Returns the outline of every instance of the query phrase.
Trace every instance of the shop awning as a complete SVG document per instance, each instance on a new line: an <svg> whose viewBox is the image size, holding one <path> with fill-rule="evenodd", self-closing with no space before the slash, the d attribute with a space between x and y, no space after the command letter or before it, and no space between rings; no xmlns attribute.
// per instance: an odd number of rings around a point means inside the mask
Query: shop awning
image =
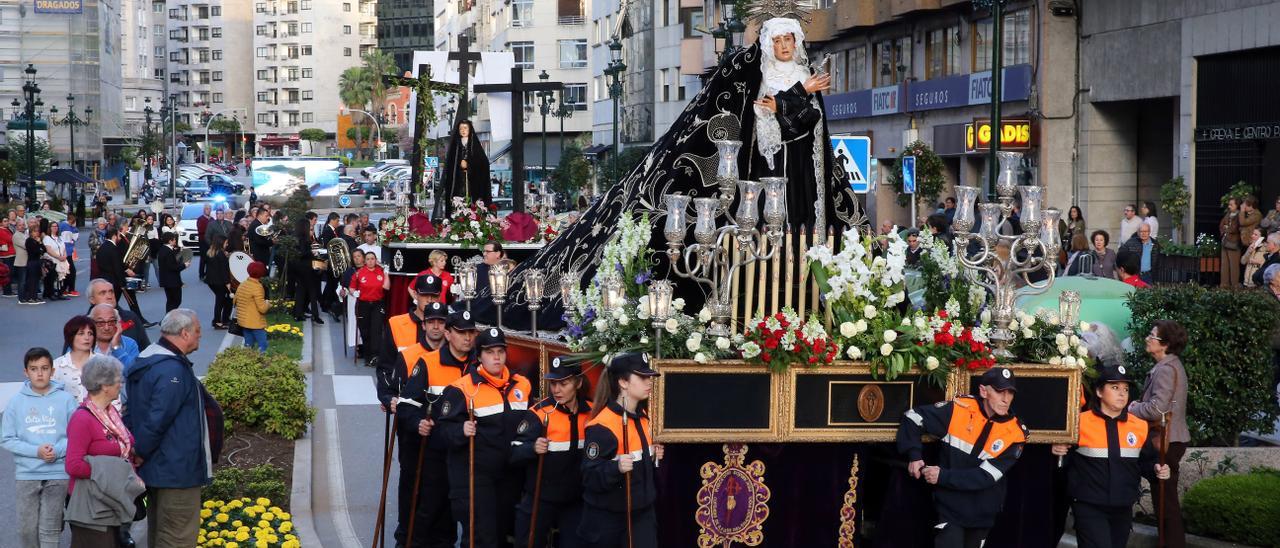
<svg viewBox="0 0 1280 548"><path fill-rule="evenodd" d="M582 151L584 155L592 156L599 155L603 153L612 149L612 144L597 144L586 148Z"/></svg>

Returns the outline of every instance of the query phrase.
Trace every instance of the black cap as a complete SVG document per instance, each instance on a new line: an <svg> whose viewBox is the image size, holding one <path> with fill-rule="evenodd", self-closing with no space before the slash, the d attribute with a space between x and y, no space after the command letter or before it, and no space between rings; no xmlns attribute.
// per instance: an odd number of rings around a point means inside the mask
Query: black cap
<svg viewBox="0 0 1280 548"><path fill-rule="evenodd" d="M435 302L429 304L425 307L423 321L436 319L448 321L449 315L447 307L443 304L439 302Z"/></svg>
<svg viewBox="0 0 1280 548"><path fill-rule="evenodd" d="M980 378L979 384L984 385L1000 390L1012 390L1016 392L1016 385L1013 371L1004 367L993 367L985 372Z"/></svg>
<svg viewBox="0 0 1280 548"><path fill-rule="evenodd" d="M449 315L446 322L446 327L450 329L461 331L476 330L476 326L470 312L468 311L458 311Z"/></svg>
<svg viewBox="0 0 1280 548"><path fill-rule="evenodd" d="M439 295L442 290L442 279L432 274L427 274L418 277L415 282L414 288L416 293L424 295Z"/></svg>
<svg viewBox="0 0 1280 548"><path fill-rule="evenodd" d="M494 347L506 347L507 345L503 331L497 328L490 328L485 330L481 330L477 338L476 344L477 348L482 349Z"/></svg>
<svg viewBox="0 0 1280 548"><path fill-rule="evenodd" d="M619 378L633 373L644 376L658 376L661 374L651 368L650 359L647 353L632 352L615 355L609 363L609 374L615 378Z"/></svg>
<svg viewBox="0 0 1280 548"><path fill-rule="evenodd" d="M545 378L550 381L555 381L567 379L582 374L581 368L578 363L569 363L565 358L557 357L552 359L551 363Z"/></svg>
<svg viewBox="0 0 1280 548"><path fill-rule="evenodd" d="M1098 376L1095 381L1098 386L1113 382L1125 382L1131 384L1135 382L1129 375L1125 366L1121 365L1103 366L1098 367Z"/></svg>

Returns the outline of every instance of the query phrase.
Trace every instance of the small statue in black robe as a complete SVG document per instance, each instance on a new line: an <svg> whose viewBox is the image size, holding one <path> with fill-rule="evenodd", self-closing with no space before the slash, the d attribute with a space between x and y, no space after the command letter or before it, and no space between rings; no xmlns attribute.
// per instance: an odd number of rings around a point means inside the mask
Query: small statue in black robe
<svg viewBox="0 0 1280 548"><path fill-rule="evenodd" d="M469 204L481 200L489 204L493 198L490 183L490 164L486 153L477 136L470 120L464 119L459 121L451 136L440 188L447 191L436 194L444 199L437 199L433 213L433 218L440 219L448 215L452 210L452 199L456 197L464 198Z"/></svg>

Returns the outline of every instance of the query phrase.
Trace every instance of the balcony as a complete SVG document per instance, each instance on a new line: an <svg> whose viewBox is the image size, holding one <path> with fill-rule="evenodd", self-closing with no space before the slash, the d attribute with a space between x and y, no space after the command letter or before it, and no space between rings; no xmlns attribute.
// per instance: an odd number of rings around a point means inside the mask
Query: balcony
<svg viewBox="0 0 1280 548"><path fill-rule="evenodd" d="M940 0L891 0L890 12L892 16L899 17L916 11L940 9L941 5Z"/></svg>
<svg viewBox="0 0 1280 548"><path fill-rule="evenodd" d="M835 7L835 25L837 29L844 30L875 25L877 21L875 4L871 2L838 2Z"/></svg>
<svg viewBox="0 0 1280 548"><path fill-rule="evenodd" d="M581 15L560 15L557 21L558 25L565 26L578 26L585 25L585 17Z"/></svg>

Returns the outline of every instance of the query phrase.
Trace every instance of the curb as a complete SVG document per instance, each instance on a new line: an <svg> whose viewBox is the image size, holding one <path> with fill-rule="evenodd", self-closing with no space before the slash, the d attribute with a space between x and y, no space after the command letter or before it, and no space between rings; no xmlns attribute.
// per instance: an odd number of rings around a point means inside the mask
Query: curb
<svg viewBox="0 0 1280 548"><path fill-rule="evenodd" d="M1158 546L1158 531L1156 527L1134 522L1128 546L1135 548L1154 548ZM1186 546L1194 548L1217 548L1246 547L1251 545L1239 544L1202 537L1186 533Z"/></svg>
<svg viewBox="0 0 1280 548"><path fill-rule="evenodd" d="M313 373L313 351L312 347L314 343L313 330L313 323L308 321L304 322L303 331L303 337L304 339L301 351L301 356L298 362L298 367L305 373ZM312 401L309 396L308 401Z"/></svg>
<svg viewBox="0 0 1280 548"><path fill-rule="evenodd" d="M314 420L302 437L295 441L294 448L293 474L290 498L290 507L296 535L303 546L312 545L309 541L314 538L314 545L322 545L316 532L312 509L313 499L311 490L313 477L312 466L312 450L314 424ZM299 367L305 373L306 393L308 404L314 403L313 385L311 359L314 340L310 322L304 325L304 342Z"/></svg>

